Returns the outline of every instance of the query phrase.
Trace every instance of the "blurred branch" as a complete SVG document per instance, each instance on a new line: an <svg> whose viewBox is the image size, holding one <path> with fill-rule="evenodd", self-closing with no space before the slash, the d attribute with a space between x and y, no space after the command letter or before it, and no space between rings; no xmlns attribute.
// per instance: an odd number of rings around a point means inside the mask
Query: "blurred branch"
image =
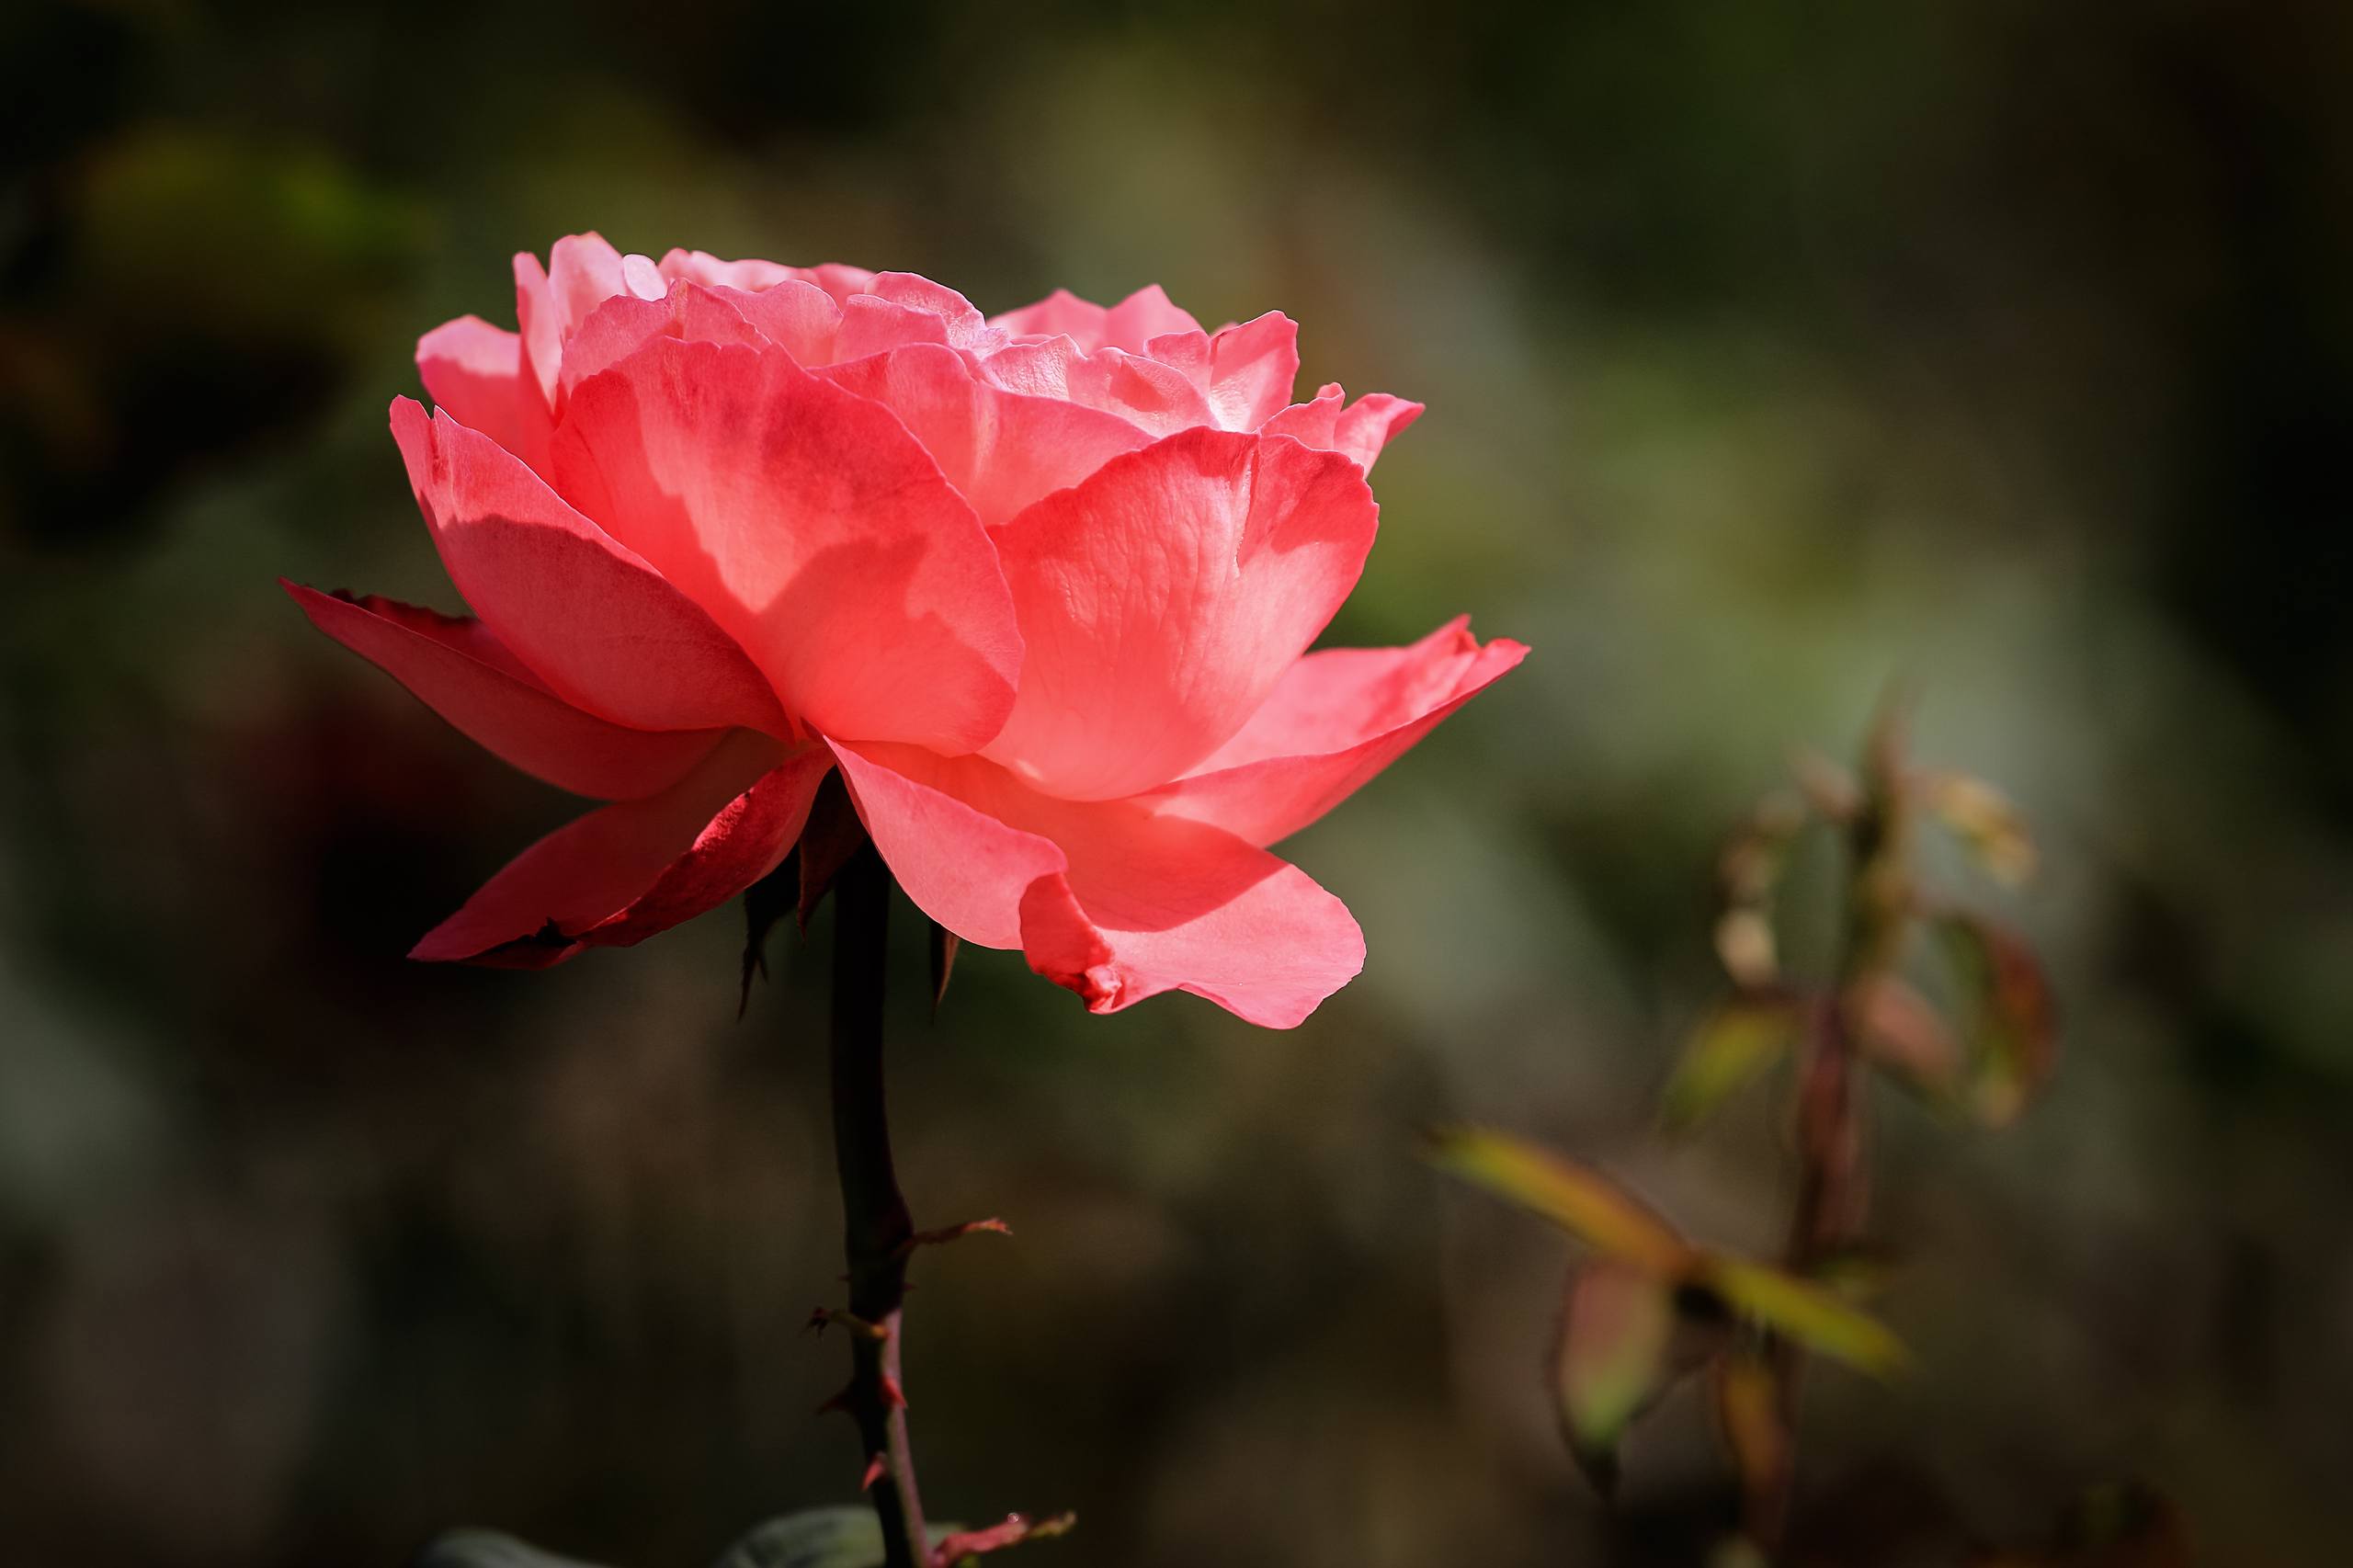
<svg viewBox="0 0 2353 1568"><path fill-rule="evenodd" d="M1912 814L1904 782L1905 707L1900 693L1884 702L1867 744L1861 777L1842 818L1849 870L1847 926L1833 994L1813 1008L1798 1083L1796 1137L1801 1178L1785 1255L1789 1273L1803 1278L1860 1241L1868 1219L1870 1192L1863 1098L1855 1068L1880 988L1896 976L1914 903L1907 860ZM1754 1539L1769 1547L1778 1543L1786 1525L1796 1467L1797 1415L1806 1354L1803 1345L1787 1336L1773 1337L1766 1359L1778 1397L1783 1437L1779 1463L1746 1468L1745 1526Z"/></svg>

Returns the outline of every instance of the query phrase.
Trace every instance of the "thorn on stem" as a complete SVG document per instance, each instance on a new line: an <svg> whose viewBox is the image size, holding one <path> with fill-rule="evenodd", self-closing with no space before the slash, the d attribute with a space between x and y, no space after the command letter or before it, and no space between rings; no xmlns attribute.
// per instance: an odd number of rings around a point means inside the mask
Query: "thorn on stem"
<svg viewBox="0 0 2353 1568"><path fill-rule="evenodd" d="M853 1335L877 1342L887 1339L890 1332L886 1326L875 1324L847 1311L821 1307L812 1309L805 1331L821 1335L827 1326L838 1324Z"/></svg>
<svg viewBox="0 0 2353 1568"><path fill-rule="evenodd" d="M976 1233L988 1233L1009 1236L1013 1234L1008 1224L1000 1218L992 1217L936 1230L915 1233L901 1244L899 1255L902 1258L910 1256L920 1246L942 1244Z"/></svg>
<svg viewBox="0 0 2353 1568"><path fill-rule="evenodd" d="M876 1452L870 1460L860 1483L860 1491L870 1491L885 1475L887 1468L884 1455Z"/></svg>
<svg viewBox="0 0 2353 1568"><path fill-rule="evenodd" d="M976 1530L954 1533L942 1539L931 1552L932 1568L948 1568L966 1558L983 1555L1030 1540L1049 1539L1069 1533L1076 1525L1076 1514L1067 1511L1056 1517L1033 1522L1018 1513L1009 1514L1002 1523Z"/></svg>
<svg viewBox="0 0 2353 1568"><path fill-rule="evenodd" d="M907 1408L908 1403L899 1381L886 1372L880 1376L881 1390L886 1408L896 1410Z"/></svg>

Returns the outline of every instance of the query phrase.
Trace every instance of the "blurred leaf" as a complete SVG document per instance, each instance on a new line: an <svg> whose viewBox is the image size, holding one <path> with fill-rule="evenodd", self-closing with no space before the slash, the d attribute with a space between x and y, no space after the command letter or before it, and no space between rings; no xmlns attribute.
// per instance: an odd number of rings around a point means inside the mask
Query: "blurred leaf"
<svg viewBox="0 0 2353 1568"><path fill-rule="evenodd" d="M1434 1166L1475 1184L1563 1227L1601 1252L1658 1277L1678 1275L1691 1264L1696 1254L1673 1228L1611 1181L1586 1166L1506 1135L1475 1128L1451 1128L1434 1133L1427 1157Z"/></svg>
<svg viewBox="0 0 2353 1568"><path fill-rule="evenodd" d="M1563 1434L1575 1459L1597 1490L1606 1495L1615 1491L1618 1447L1625 1428L1659 1393L1669 1376L1668 1348L1675 1333L1677 1315L1673 1284L1642 1270L1598 1258L1579 1266L1570 1279L1553 1369Z"/></svg>
<svg viewBox="0 0 2353 1568"><path fill-rule="evenodd" d="M1969 1047L1969 1099L1976 1115L1992 1126L2012 1121L2049 1075L2055 1062L2057 1040L2055 1005L2038 959L2018 937L1984 918L1962 911L1938 915L1935 926L1950 960L1968 1009L1964 1038Z"/></svg>
<svg viewBox="0 0 2353 1568"><path fill-rule="evenodd" d="M1861 785L1851 772L1829 757L1811 748L1799 748L1790 756L1790 771L1811 809L1827 821L1842 824L1851 819L1861 807Z"/></svg>
<svg viewBox="0 0 2353 1568"><path fill-rule="evenodd" d="M2014 886L2030 878L2037 865L2037 852L2022 814L2006 796L1984 780L1959 772L1933 771L1915 775L1914 785L1920 800L1960 837L1989 875Z"/></svg>
<svg viewBox="0 0 2353 1568"><path fill-rule="evenodd" d="M1851 1301L1864 1301L1882 1291L1893 1267L1892 1259L1882 1252L1861 1244L1837 1250L1813 1260L1803 1274L1807 1279L1839 1297Z"/></svg>
<svg viewBox="0 0 2353 1568"><path fill-rule="evenodd" d="M1802 1036L1806 1010L1798 999L1782 994L1737 997L1715 1009L1693 1034L1663 1095L1662 1119L1668 1131L1686 1131L1711 1115L1722 1103L1790 1051Z"/></svg>
<svg viewBox="0 0 2353 1568"><path fill-rule="evenodd" d="M1719 1358L1714 1366L1711 1392L1720 1431L1741 1483L1744 1496L1754 1502L1777 1496L1790 1460L1790 1447L1781 1408L1779 1381L1768 1361L1754 1348L1740 1348Z"/></svg>
<svg viewBox="0 0 2353 1568"><path fill-rule="evenodd" d="M712 1568L878 1568L885 1558L881 1528L870 1505L836 1505L808 1509L761 1523L728 1549ZM933 1524L926 1532L933 1547L961 1532L961 1527Z"/></svg>
<svg viewBox="0 0 2353 1568"><path fill-rule="evenodd" d="M1787 1336L1809 1348L1875 1375L1886 1375L1903 1368L1909 1358L1901 1343L1883 1324L1824 1288L1771 1267L1734 1258L1710 1256L1703 1263L1696 1281L1718 1295L1735 1314Z"/></svg>
<svg viewBox="0 0 2353 1568"><path fill-rule="evenodd" d="M1857 1047L1865 1058L1884 1069L1904 1085L1934 1102L1948 1103L1959 1089L1963 1069L1961 1047L1948 1023L1917 990L1897 976L1883 976L1863 983L1851 1001Z"/></svg>
<svg viewBox="0 0 2353 1568"><path fill-rule="evenodd" d="M581 1561L545 1551L507 1535L485 1529L463 1528L445 1533L432 1540L415 1560L413 1568L593 1568Z"/></svg>

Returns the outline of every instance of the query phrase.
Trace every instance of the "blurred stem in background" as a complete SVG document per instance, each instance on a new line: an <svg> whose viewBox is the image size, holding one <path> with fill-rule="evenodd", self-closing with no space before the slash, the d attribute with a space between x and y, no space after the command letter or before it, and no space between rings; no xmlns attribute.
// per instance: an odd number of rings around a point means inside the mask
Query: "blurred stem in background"
<svg viewBox="0 0 2353 1568"><path fill-rule="evenodd" d="M1859 1043L1871 1026L1872 999L1900 967L1914 901L1908 865L1912 819L1903 782L1906 712L1901 697L1891 697L1866 745L1861 791L1851 799L1845 834L1849 874L1845 940L1834 994L1807 1010L1809 1028L1799 1070L1795 1131L1801 1174L1785 1262L1793 1277L1812 1277L1859 1243L1868 1225L1870 1183L1865 1155L1866 1108L1857 1072ZM1794 1477L1804 1348L1792 1338L1776 1337L1770 1354L1786 1435L1778 1461L1749 1478L1745 1526L1759 1543L1778 1545L1785 1527Z"/></svg>
<svg viewBox="0 0 2353 1568"><path fill-rule="evenodd" d="M1876 1283L1863 1250L1870 1203L1864 1116L1870 1068L1955 1119L2006 1126L2050 1075L2057 1042L2052 999L2040 964L2021 938L1988 919L1922 892L1910 865L1917 820L1936 817L2000 881L2018 882L2033 869L2034 849L2013 806L1988 784L1967 776L1909 766L1905 703L1893 699L1881 709L1856 775L1811 755L1797 759L1797 790L1768 794L1735 831L1720 859L1715 948L1737 990L1699 1027L1663 1096L1666 1131L1689 1131L1740 1089L1790 1059L1795 1074L1796 1199L1781 1262L1771 1266L1700 1244L1598 1169L1497 1131L1473 1127L1440 1130L1428 1151L1433 1163L1558 1225L1587 1249L1571 1269L1551 1373L1564 1437L1576 1461L1605 1494L1615 1489L1623 1436L1682 1377L1705 1367L1721 1432L1739 1479L1742 1534L1720 1561L1747 1563L1779 1556L1791 1531L1800 1390L1808 1357L1821 1354L1878 1377L1903 1370L1909 1358L1893 1335L1859 1305ZM1813 987L1785 974L1774 919L1774 900L1796 839L1814 824L1836 831L1846 846L1847 903L1836 966ZM1953 1021L1904 975L1913 935L1923 928L1939 937L1949 965Z"/></svg>

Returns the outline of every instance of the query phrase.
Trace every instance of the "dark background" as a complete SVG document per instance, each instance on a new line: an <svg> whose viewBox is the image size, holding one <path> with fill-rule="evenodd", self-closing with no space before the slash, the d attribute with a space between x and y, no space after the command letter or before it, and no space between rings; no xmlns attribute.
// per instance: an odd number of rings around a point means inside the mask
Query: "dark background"
<svg viewBox="0 0 2353 1568"><path fill-rule="evenodd" d="M591 227L621 244L918 269L997 311L1063 284L1105 299L1155 279L1211 322L1280 306L1303 322L1307 375L1430 403L1380 468L1385 535L1336 641L1405 642L1461 610L1536 646L1529 663L1289 852L1353 906L1371 947L1368 972L1295 1034L1261 1033L1176 995L1101 1020L1003 954L970 953L934 1026L904 905L894 1107L907 1187L928 1221L1002 1212L1017 1231L922 1259L908 1356L927 1499L944 1517L1076 1506L1082 1530L1039 1562L1387 1565L1695 1561L1729 1502L1701 1410L1678 1398L1634 1439L1614 1520L1561 1452L1540 1374L1564 1245L1412 1161L1417 1124L1469 1114L1609 1164L1706 1236L1769 1247L1790 1194L1772 1093L1682 1148L1653 1136L1649 1110L1679 1033L1720 991L1705 941L1712 846L1795 742L1848 750L1892 677L1919 689L1921 752L2004 782L2039 824L2048 873L2021 895L1967 884L2041 945L2065 1007L2065 1061L2047 1099L1999 1135L1883 1105L1879 1231L1906 1261L1883 1310L1922 1363L1899 1387L1816 1379L1803 1471L1813 1528L1865 1562L1955 1562L1970 1542L2034 1540L2086 1485L2137 1481L2170 1497L2208 1562L2339 1563L2352 1558L2353 637L2344 610L2353 372L2353 10L2339 5L1758 4L848 7L44 4L0 7L0 1554L13 1564L391 1565L444 1524L491 1522L599 1562L690 1568L761 1516L856 1495L847 1426L811 1418L845 1358L797 1332L838 1270L819 1060L828 926L775 941L777 979L733 1024L734 915L537 977L408 965L406 945L572 802L506 771L301 623L277 574L450 607L383 426L416 333L465 310L512 323L507 255Z"/></svg>

